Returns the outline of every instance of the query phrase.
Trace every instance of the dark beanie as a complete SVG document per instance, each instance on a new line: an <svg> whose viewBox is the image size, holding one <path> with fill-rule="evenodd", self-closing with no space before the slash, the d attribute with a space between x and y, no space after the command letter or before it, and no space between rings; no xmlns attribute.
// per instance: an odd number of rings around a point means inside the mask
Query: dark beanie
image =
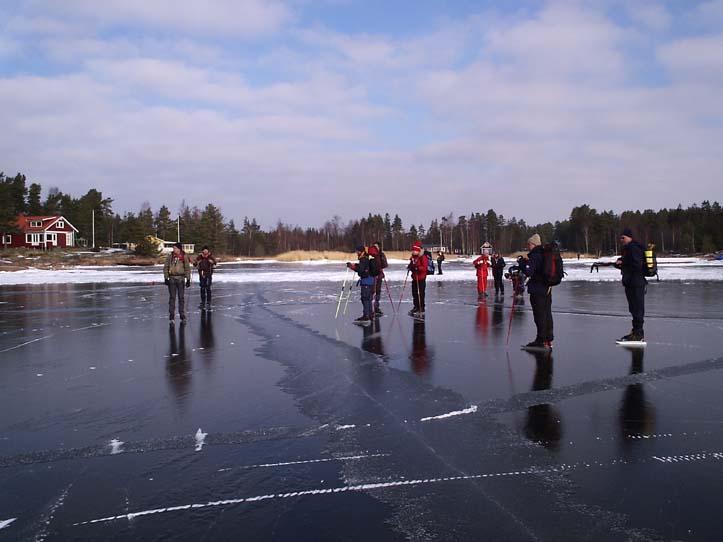
<svg viewBox="0 0 723 542"><path fill-rule="evenodd" d="M182 250L183 246L182 243L178 242L173 245L173 246Z"/></svg>
<svg viewBox="0 0 723 542"><path fill-rule="evenodd" d="M628 237L633 238L633 233L631 229L627 227L625 228L624 228L621 235L624 236Z"/></svg>
<svg viewBox="0 0 723 542"><path fill-rule="evenodd" d="M356 247L356 251L361 253L365 252L365 246L363 245L359 245Z"/></svg>

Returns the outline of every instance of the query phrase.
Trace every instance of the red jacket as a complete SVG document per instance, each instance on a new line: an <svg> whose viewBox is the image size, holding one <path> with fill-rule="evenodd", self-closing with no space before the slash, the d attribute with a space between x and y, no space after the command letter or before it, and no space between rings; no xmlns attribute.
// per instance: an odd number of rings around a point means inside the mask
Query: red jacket
<svg viewBox="0 0 723 542"><path fill-rule="evenodd" d="M418 256L412 256L409 263L408 268L411 272L412 278L418 281L426 280L428 264L428 257L423 253Z"/></svg>
<svg viewBox="0 0 723 542"><path fill-rule="evenodd" d="M486 279L488 275L488 269L491 265L488 260L486 261L483 259L483 255L474 260L473 264L476 268L477 277Z"/></svg>

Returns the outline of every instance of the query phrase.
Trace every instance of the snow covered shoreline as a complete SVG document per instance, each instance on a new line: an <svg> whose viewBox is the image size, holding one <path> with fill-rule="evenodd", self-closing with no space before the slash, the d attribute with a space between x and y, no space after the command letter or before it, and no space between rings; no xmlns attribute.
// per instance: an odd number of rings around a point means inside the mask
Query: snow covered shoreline
<svg viewBox="0 0 723 542"><path fill-rule="evenodd" d="M308 282L342 282L347 276L343 262L305 262L285 263L266 260L262 262L231 262L218 268L214 276L214 282L247 284L252 283ZM65 284L117 283L162 284L163 278L160 266L144 267L102 267L80 266L75 268L58 270L33 269L0 272L0 286L43 284ZM659 263L660 278L664 281L708 281L723 282L723 262L705 260L697 258L660 258ZM590 272L590 266L594 260L575 260L565 260L567 275L564 282L612 282L620 280L620 272L611 267L603 267L597 272ZM445 263L443 276L435 275L428 278L429 282L445 281L458 282L475 280L474 271L467 260L453 260ZM406 273L403 261L392 261L386 274L388 282L400 282L404 280Z"/></svg>

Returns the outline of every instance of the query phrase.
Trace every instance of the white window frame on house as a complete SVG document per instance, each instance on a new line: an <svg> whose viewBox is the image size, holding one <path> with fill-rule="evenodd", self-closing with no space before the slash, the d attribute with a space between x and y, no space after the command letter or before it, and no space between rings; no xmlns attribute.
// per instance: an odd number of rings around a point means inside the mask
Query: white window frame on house
<svg viewBox="0 0 723 542"><path fill-rule="evenodd" d="M47 234L46 232L46 242L49 241L56 245L57 245L57 233L52 232L48 232Z"/></svg>
<svg viewBox="0 0 723 542"><path fill-rule="evenodd" d="M3 238L3 244L12 244L12 235L10 234L5 234Z"/></svg>
<svg viewBox="0 0 723 542"><path fill-rule="evenodd" d="M55 226L58 228L64 228L65 224L63 220L62 219L58 221L57 221Z"/></svg>
<svg viewBox="0 0 723 542"><path fill-rule="evenodd" d="M26 235L26 243L34 245L39 245L40 243L40 238L41 234L37 233L29 233L27 234Z"/></svg>
<svg viewBox="0 0 723 542"><path fill-rule="evenodd" d="M30 227L33 228L38 228L42 227L42 221L30 221Z"/></svg>

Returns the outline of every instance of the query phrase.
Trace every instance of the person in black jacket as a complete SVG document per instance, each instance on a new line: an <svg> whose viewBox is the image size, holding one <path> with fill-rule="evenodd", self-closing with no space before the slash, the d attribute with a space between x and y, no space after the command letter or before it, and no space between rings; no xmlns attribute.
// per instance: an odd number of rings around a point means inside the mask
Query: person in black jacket
<svg viewBox="0 0 723 542"><path fill-rule="evenodd" d="M632 332L620 339L621 342L638 341L644 341L644 305L647 282L645 278L645 258L643 246L633 239L633 234L630 228L625 228L620 236L620 240L623 246L621 256L616 262L615 266L621 269L622 281L624 287L630 313L632 317Z"/></svg>
<svg viewBox="0 0 723 542"><path fill-rule="evenodd" d="M530 349L551 350L553 346L553 319L551 307L552 298L551 293L552 288L548 284L544 275L544 251L539 234L535 234L528 239L527 246L529 251L521 267L521 271L529 278L527 285L537 331L536 339L524 346Z"/></svg>
<svg viewBox="0 0 723 542"><path fill-rule="evenodd" d="M438 276L443 274L442 269L442 265L445 260L445 257L442 251L438 251L437 260L437 272Z"/></svg>
<svg viewBox="0 0 723 542"><path fill-rule="evenodd" d="M357 248L358 263L354 264L347 262L347 267L358 273L363 312L362 316L356 319L353 323L362 326L367 326L372 324L373 313L372 304L373 289L375 282L376 273L372 267L366 247L360 244Z"/></svg>
<svg viewBox="0 0 723 542"><path fill-rule="evenodd" d="M494 281L495 293L504 295L504 288L503 277L504 269L506 264L504 258L496 251L492 254L491 264Z"/></svg>

